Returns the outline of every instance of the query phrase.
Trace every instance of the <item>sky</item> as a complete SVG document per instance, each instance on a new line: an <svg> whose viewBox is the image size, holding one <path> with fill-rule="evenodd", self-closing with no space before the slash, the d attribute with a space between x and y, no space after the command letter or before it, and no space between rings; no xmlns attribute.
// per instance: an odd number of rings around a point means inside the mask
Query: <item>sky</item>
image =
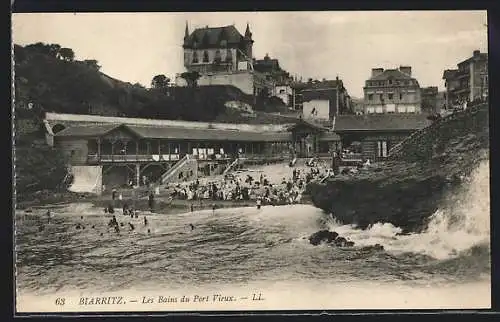
<svg viewBox="0 0 500 322"><path fill-rule="evenodd" d="M370 77L372 67L396 68L402 65L412 66L412 74L422 86L438 86L440 90L444 89L443 70L455 68L457 63L470 57L476 48L486 53L488 48L486 11L329 11L325 12L295 12L131 13L13 13L12 18L12 35L14 44L25 45L37 42L56 43L74 50L76 59L96 59L101 66L101 71L116 79L149 87L154 75L163 74L174 80L176 73L184 72L182 45L186 21L191 33L196 27L234 25L243 35L248 22L253 35L254 43L253 52L255 58L260 59L267 55L279 59L281 67L292 74L302 78L333 79L338 75L351 96L363 97L364 81Z"/></svg>

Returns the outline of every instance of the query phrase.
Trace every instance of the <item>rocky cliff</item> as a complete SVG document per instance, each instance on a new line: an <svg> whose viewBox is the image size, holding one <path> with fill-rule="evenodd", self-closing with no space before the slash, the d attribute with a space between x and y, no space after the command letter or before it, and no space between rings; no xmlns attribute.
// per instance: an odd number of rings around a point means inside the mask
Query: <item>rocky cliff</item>
<svg viewBox="0 0 500 322"><path fill-rule="evenodd" d="M313 203L328 213L333 213L337 220L347 224L355 224L361 229L377 222L387 222L400 227L406 232L418 232L426 227L427 220L438 208L446 194L451 193L463 185L464 178L483 160L489 158L489 144L488 105L480 105L440 120L434 123L419 134L406 141L398 152L396 159L377 164L354 175L340 175L322 184L314 183L308 187Z"/></svg>

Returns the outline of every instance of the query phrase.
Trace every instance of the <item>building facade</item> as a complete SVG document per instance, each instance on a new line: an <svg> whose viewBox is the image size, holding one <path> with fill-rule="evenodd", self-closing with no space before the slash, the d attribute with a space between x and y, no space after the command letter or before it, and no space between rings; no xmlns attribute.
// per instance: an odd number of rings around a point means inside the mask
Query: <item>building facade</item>
<svg viewBox="0 0 500 322"><path fill-rule="evenodd" d="M389 155L389 150L407 137L413 132L429 126L431 123L424 114L396 113L392 114L352 115L341 115L336 118L333 130L336 134L340 136L342 147L354 151L358 154L360 159L369 159L372 161L378 161L386 159Z"/></svg>
<svg viewBox="0 0 500 322"><path fill-rule="evenodd" d="M271 92L274 87L270 82L266 82L266 77L253 69L253 38L248 23L244 35L239 32L234 25L219 27L213 27L197 28L191 34L186 23L183 47L184 66L187 72L197 72L201 75L197 82L198 86L217 85L229 85L237 87L246 94L253 95L258 95L262 90L266 89ZM177 86L188 86L187 81L178 74L175 81Z"/></svg>
<svg viewBox="0 0 500 322"><path fill-rule="evenodd" d="M302 108L302 114L304 119L313 120L317 120L321 122L331 122L336 115L353 114L354 112L352 102L348 93L341 80L337 76L336 80L311 81L305 84L305 86L301 88L300 93Z"/></svg>
<svg viewBox="0 0 500 322"><path fill-rule="evenodd" d="M475 50L471 57L457 64L458 69L445 70L443 74L443 79L445 80L446 94L446 105L447 109L463 106L469 102L480 100L484 100L488 98L488 90L489 86L488 77L488 54Z"/></svg>
<svg viewBox="0 0 500 322"><path fill-rule="evenodd" d="M400 66L399 69L390 69L376 68L372 69L371 77L365 82L364 93L364 114L383 113L421 113L421 90L418 81L412 77L412 70L410 66Z"/></svg>
<svg viewBox="0 0 500 322"><path fill-rule="evenodd" d="M280 98L287 107L292 108L293 100L293 90L290 84L286 83L277 83L275 86L274 92L274 96Z"/></svg>
<svg viewBox="0 0 500 322"><path fill-rule="evenodd" d="M421 107L422 113L430 114L434 114L439 112L438 99L438 94L439 94L437 86L429 86L431 87L426 87L421 89Z"/></svg>

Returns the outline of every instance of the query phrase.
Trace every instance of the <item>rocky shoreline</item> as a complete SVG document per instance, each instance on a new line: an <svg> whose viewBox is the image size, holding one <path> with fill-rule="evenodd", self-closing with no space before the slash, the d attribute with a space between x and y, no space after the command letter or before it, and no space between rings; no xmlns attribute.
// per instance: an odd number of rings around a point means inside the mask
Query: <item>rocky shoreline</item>
<svg viewBox="0 0 500 322"><path fill-rule="evenodd" d="M489 142L488 109L483 109L471 114L465 114L460 118L438 124L422 136L420 142L407 144L403 149L404 155L397 161L380 162L354 175L339 175L322 183L312 183L307 187L314 205L329 214L333 214L337 220L345 224L354 224L363 230L375 223L390 223L401 228L403 233L420 232L426 228L429 218L443 203L446 198L457 194L471 173L480 163L489 159Z"/></svg>

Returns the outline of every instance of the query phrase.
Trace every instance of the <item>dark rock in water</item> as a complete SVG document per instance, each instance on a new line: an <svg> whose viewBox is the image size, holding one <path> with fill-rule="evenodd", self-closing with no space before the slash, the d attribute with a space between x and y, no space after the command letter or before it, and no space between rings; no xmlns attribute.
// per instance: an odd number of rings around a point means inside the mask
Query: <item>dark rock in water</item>
<svg viewBox="0 0 500 322"><path fill-rule="evenodd" d="M355 243L352 241L347 241L346 243L346 247L353 247Z"/></svg>
<svg viewBox="0 0 500 322"><path fill-rule="evenodd" d="M312 234L309 238L309 242L313 245L318 245L322 242L325 242L330 243L335 240L338 236L338 233L329 231L327 230L322 230Z"/></svg>
<svg viewBox="0 0 500 322"><path fill-rule="evenodd" d="M81 229L82 228L80 224L77 224L76 227L76 229Z"/></svg>
<svg viewBox="0 0 500 322"><path fill-rule="evenodd" d="M27 213L31 213L34 211L31 209L26 209L25 212Z"/></svg>
<svg viewBox="0 0 500 322"><path fill-rule="evenodd" d="M347 240L343 237L337 237L334 242L335 246L340 247L345 247L347 243Z"/></svg>
<svg viewBox="0 0 500 322"><path fill-rule="evenodd" d="M374 244L376 245L367 246L363 247L362 250L371 251L380 251L384 250L384 247L383 246L379 244Z"/></svg>

